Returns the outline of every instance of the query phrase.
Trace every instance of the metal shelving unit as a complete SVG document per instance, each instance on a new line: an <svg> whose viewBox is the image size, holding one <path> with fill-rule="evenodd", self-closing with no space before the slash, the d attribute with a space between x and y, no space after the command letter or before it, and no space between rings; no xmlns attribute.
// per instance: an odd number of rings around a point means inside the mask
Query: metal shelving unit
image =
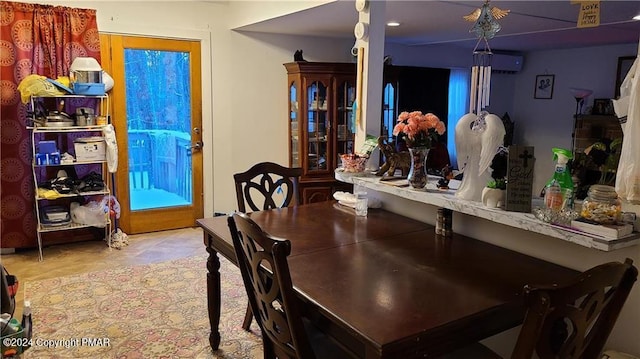
<svg viewBox="0 0 640 359"><path fill-rule="evenodd" d="M66 231L94 227L90 225L71 222L62 224L43 224L42 211L45 205L69 201L74 198L87 198L93 196L109 196L111 185L106 160L62 162L54 164L36 164L36 157L38 144L47 138L58 136L56 143L57 147L61 145L60 141L65 142L67 151L70 147L67 135L78 133L84 133L95 136L102 133L102 131L110 122L108 96L90 96L65 95L52 97L31 97L31 118L33 125L26 128L31 131L32 163L32 170L35 192L35 207L37 222L37 235L39 254L39 260L43 261L43 241L42 234L60 231ZM77 101L93 102L95 114L106 117L106 124L100 125L54 127L40 126L36 120L36 108L43 105L36 102L41 101L58 101L61 100L70 102ZM46 175L57 168L81 166L82 165L97 165L104 184L103 190L95 191L73 192L55 195L55 198L46 198L39 195L40 183L52 179ZM111 231L111 220L107 211L105 220L104 235L105 240L110 241ZM69 106L73 106L73 102Z"/></svg>

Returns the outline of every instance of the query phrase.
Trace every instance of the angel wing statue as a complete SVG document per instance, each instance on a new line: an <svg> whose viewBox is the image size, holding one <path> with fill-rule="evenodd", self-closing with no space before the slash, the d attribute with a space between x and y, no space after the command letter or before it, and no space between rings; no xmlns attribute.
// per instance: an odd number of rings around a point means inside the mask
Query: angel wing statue
<svg viewBox="0 0 640 359"><path fill-rule="evenodd" d="M491 177L491 173L489 167L498 149L502 143L506 132L502 120L496 115L484 111L479 115L469 113L461 117L455 128L455 139L458 167L463 173L463 178L459 188L456 192L455 196L461 199L476 201L481 201L482 191Z"/></svg>
<svg viewBox="0 0 640 359"><path fill-rule="evenodd" d="M467 21L475 23L470 32L475 32L478 38L492 39L495 35L501 29L501 25L495 20L503 18L509 14L510 10L505 10L495 7L489 5L489 0L486 0L482 7L475 10L470 14L463 17Z"/></svg>

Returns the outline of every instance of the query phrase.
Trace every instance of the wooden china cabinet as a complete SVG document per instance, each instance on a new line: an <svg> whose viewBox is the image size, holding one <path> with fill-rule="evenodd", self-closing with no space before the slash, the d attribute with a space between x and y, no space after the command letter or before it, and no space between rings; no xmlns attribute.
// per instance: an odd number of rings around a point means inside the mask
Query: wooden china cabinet
<svg viewBox="0 0 640 359"><path fill-rule="evenodd" d="M334 191L351 191L353 186L334 180L334 170L341 165L340 154L353 153L355 127L353 121L353 107L355 96L356 69L355 64L347 63L294 62L284 64L287 71L289 102L289 166L303 168L303 174L300 180L300 192L303 203L309 203L330 200Z"/></svg>

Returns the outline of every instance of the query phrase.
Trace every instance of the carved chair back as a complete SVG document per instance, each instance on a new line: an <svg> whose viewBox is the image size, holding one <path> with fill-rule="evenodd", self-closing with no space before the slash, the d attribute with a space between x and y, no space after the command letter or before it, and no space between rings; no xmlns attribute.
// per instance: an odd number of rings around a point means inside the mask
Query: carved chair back
<svg viewBox="0 0 640 359"><path fill-rule="evenodd" d="M238 262L251 307L262 333L265 358L307 358L314 359L315 356L311 348L297 304L290 276L287 258L291 250L290 241L276 238L266 233L244 213L237 213L227 219L229 225Z"/></svg>
<svg viewBox="0 0 640 359"><path fill-rule="evenodd" d="M238 211L246 213L247 211L246 204L251 211L256 211L276 208L280 208L300 204L299 190L298 187L299 179L302 174L302 168L293 168L285 167L275 163L269 162L263 162L255 165L245 172L234 174Z"/></svg>
<svg viewBox="0 0 640 359"><path fill-rule="evenodd" d="M511 358L532 358L534 351L540 359L554 358L573 359L571 358L592 359L599 358L607 339L628 296L638 276L638 270L632 265L633 261L628 258L624 263L614 262L599 265L582 273L570 283L560 286L537 287L525 286L525 294L528 310Z"/></svg>

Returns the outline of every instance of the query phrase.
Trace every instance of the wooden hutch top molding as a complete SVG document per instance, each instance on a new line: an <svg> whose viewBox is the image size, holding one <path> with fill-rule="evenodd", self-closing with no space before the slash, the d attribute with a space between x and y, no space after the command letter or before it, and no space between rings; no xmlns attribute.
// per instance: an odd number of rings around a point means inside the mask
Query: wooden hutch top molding
<svg viewBox="0 0 640 359"><path fill-rule="evenodd" d="M354 75L356 70L356 64L352 63L336 63L314 62L299 61L295 62L285 63L284 66L289 74L302 73L316 73L318 74L323 73L335 75L340 74Z"/></svg>

